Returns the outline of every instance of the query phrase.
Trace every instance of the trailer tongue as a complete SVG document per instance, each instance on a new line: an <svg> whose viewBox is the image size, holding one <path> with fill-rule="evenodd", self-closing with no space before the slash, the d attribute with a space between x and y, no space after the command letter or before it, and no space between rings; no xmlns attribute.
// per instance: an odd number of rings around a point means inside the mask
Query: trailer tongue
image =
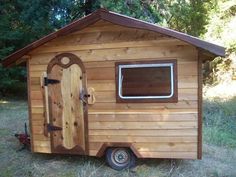
<svg viewBox="0 0 236 177"><path fill-rule="evenodd" d="M25 122L25 132L23 133L15 134L15 136L19 141L22 146L18 151L20 151L24 149L30 149L30 137L27 131L27 125Z"/></svg>

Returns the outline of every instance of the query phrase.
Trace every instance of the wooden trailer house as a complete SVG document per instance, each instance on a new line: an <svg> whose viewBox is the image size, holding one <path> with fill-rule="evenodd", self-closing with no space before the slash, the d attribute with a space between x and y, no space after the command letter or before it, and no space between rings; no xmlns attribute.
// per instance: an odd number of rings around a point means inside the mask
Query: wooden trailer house
<svg viewBox="0 0 236 177"><path fill-rule="evenodd" d="M31 135L31 151L39 153L53 153L87 155L100 157L105 154L110 165L117 169L121 169L131 165L134 161L134 155L138 158L164 158L201 159L202 153L202 63L207 60L211 60L218 56L225 56L224 48L189 35L122 15L104 9L100 9L87 16L75 21L61 29L42 38L9 56L2 62L3 66L8 67L22 63L27 63L28 77L28 88L29 120Z"/></svg>

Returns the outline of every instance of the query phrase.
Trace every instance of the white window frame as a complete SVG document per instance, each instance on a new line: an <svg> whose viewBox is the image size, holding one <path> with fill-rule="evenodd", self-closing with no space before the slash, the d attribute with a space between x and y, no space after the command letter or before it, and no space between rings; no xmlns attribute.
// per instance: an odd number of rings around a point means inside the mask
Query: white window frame
<svg viewBox="0 0 236 177"><path fill-rule="evenodd" d="M131 64L119 65L118 75L119 79L118 94L121 99L166 99L171 98L174 94L174 63L159 63L157 64ZM162 96L123 96L122 93L122 84L123 76L120 74L123 72L121 72L123 68L150 68L153 67L170 67L171 71L170 73L171 79L171 91L170 95Z"/></svg>

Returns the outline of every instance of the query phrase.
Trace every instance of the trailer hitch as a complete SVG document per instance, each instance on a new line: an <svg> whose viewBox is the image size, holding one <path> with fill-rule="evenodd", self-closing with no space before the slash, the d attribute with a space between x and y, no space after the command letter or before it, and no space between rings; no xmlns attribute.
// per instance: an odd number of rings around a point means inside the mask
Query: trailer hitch
<svg viewBox="0 0 236 177"><path fill-rule="evenodd" d="M19 150L16 151L23 151L21 150L26 149L30 150L30 137L27 131L27 125L25 122L25 132L23 133L15 134L15 136L19 141L22 146Z"/></svg>

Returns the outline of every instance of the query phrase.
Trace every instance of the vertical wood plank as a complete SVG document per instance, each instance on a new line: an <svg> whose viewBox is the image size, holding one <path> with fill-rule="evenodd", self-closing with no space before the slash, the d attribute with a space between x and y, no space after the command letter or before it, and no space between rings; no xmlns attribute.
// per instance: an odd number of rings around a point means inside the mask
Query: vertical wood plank
<svg viewBox="0 0 236 177"><path fill-rule="evenodd" d="M61 127L62 125L62 115L63 109L66 109L63 106L61 90L61 84L49 84L48 86L49 100L49 104L50 120L50 124L54 126ZM50 137L51 135L51 139L52 147L53 147L57 146L63 143L63 136L61 131L52 131ZM60 66L56 65L52 68L51 72L48 73L48 79L55 79L60 81L62 77L62 69Z"/></svg>
<svg viewBox="0 0 236 177"><path fill-rule="evenodd" d="M31 151L34 152L34 138L33 131L32 122L32 118L31 114L32 116L31 103L31 84L30 69L30 60L27 60L27 83L28 99L28 115L29 123L31 138L30 136L31 140Z"/></svg>

